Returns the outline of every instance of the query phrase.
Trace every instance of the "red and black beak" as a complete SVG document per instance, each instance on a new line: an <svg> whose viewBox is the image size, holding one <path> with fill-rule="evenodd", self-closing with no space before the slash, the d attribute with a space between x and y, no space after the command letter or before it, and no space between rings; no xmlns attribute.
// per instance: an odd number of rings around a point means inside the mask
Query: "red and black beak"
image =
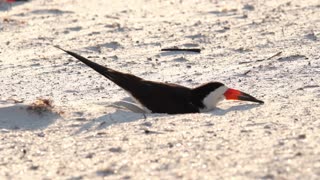
<svg viewBox="0 0 320 180"><path fill-rule="evenodd" d="M260 104L263 104L264 102L260 100L259 100L252 96L246 93L242 92L241 91L229 88L224 94L225 98L228 100L236 100L247 101L256 102Z"/></svg>

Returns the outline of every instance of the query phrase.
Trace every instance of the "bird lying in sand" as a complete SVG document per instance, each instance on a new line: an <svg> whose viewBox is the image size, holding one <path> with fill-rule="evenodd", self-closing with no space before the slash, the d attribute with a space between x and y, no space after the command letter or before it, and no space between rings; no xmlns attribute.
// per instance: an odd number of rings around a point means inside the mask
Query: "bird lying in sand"
<svg viewBox="0 0 320 180"><path fill-rule="evenodd" d="M151 113L165 113L172 114L195 113L211 111L215 108L218 102L224 99L231 100L236 100L256 102L256 103L263 104L264 102L246 93L233 89L229 88L222 83L218 82L210 82L194 88L190 88L176 84L157 82L146 80L131 74L120 72L98 64L87 59L73 52L63 49L56 45L55 47L67 53L93 69L119 86L131 95L137 102L141 104L146 112Z"/></svg>

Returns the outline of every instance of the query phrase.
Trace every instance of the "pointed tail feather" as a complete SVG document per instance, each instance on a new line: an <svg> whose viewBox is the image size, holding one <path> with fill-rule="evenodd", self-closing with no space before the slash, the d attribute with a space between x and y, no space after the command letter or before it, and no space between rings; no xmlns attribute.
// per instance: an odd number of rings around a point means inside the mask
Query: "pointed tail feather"
<svg viewBox="0 0 320 180"><path fill-rule="evenodd" d="M74 57L85 64L93 69L99 73L107 77L108 78L106 72L109 71L109 68L106 67L98 64L87 59L82 56L79 55L73 52L66 50L65 50L58 46L53 46L61 50Z"/></svg>
<svg viewBox="0 0 320 180"><path fill-rule="evenodd" d="M74 57L85 64L93 69L110 80L112 81L119 86L125 89L130 91L133 86L137 85L136 82L141 80L141 78L135 76L130 74L122 73L106 67L98 64L87 59L73 52L66 50L65 50L58 46L53 46L61 50Z"/></svg>

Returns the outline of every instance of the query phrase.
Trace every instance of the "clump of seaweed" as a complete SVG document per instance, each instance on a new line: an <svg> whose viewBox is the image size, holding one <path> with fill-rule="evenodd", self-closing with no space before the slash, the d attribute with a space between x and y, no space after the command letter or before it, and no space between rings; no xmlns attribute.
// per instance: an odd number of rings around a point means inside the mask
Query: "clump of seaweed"
<svg viewBox="0 0 320 180"><path fill-rule="evenodd" d="M53 102L51 99L39 98L37 100L27 107L27 110L31 112L37 113L38 114L42 114L48 112L53 112L53 107L54 109Z"/></svg>

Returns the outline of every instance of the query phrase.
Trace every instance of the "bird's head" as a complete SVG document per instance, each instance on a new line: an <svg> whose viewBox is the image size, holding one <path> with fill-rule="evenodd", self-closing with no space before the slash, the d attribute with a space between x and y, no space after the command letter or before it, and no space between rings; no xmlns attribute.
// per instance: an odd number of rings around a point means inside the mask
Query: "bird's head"
<svg viewBox="0 0 320 180"><path fill-rule="evenodd" d="M193 94L199 98L200 99L202 99L203 110L205 111L209 111L215 108L218 102L224 99L229 100L233 100L248 101L255 102L261 104L265 103L263 101L259 100L252 96L248 94L235 89L229 88L223 84L219 82L211 82L198 87L194 89Z"/></svg>

